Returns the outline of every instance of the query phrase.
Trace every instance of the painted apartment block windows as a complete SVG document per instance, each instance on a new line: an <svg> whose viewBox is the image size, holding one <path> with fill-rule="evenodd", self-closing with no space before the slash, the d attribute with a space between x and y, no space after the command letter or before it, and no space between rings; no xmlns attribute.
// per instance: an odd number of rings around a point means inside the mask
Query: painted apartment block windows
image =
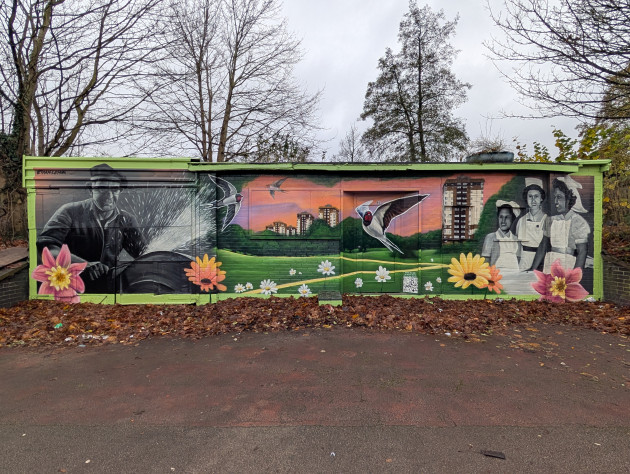
<svg viewBox="0 0 630 474"><path fill-rule="evenodd" d="M298 235L305 235L315 219L313 215L308 212L303 212L297 213L297 227L296 225Z"/></svg>
<svg viewBox="0 0 630 474"><path fill-rule="evenodd" d="M448 179L444 182L443 189L443 241L459 241L471 239L474 235L477 229L483 207L483 201L484 179L471 179L466 176L461 176L456 178Z"/></svg>
<svg viewBox="0 0 630 474"><path fill-rule="evenodd" d="M339 209L327 203L324 207L319 207L318 218L326 222L326 224L332 227L336 226L339 222L339 216L340 212Z"/></svg>

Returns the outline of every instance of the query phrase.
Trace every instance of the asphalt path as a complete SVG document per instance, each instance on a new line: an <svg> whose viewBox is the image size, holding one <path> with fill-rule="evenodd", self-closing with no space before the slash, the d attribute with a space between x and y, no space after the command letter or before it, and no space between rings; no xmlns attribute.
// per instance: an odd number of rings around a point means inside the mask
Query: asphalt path
<svg viewBox="0 0 630 474"><path fill-rule="evenodd" d="M113 345L79 348L0 348L0 472L20 473L47 472L201 473L218 472L630 472L630 340L625 337L569 327L539 324L511 328L505 335L485 335L472 342L456 337L339 328L263 334L248 333L218 336L195 341L164 338L144 341L135 346Z"/></svg>

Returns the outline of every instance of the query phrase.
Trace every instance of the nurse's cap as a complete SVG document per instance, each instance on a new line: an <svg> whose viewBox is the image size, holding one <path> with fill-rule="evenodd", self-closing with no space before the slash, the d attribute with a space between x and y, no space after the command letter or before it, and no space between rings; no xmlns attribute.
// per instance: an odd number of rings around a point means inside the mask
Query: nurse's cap
<svg viewBox="0 0 630 474"><path fill-rule="evenodd" d="M568 188L572 192L576 199L576 201L571 210L578 213L585 213L588 211L582 206L581 198L579 193L579 189L582 189L582 185L573 179L571 176L567 175L567 176L558 177L557 180L565 183Z"/></svg>
<svg viewBox="0 0 630 474"><path fill-rule="evenodd" d="M512 208L512 210L516 217L520 217L519 216L521 212L521 207L516 202L512 201L497 200L496 203L496 207L498 208L506 206L508 206Z"/></svg>
<svg viewBox="0 0 630 474"><path fill-rule="evenodd" d="M530 186L535 185L543 189L543 184L542 180L538 178L528 177L526 178L525 179L525 186L526 188Z"/></svg>

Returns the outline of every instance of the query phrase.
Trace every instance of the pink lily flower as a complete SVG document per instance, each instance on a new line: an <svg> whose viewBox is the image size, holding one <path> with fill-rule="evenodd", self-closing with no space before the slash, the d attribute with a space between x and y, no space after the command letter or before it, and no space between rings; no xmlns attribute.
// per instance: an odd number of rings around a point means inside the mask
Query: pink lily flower
<svg viewBox="0 0 630 474"><path fill-rule="evenodd" d="M573 269L564 269L561 264L558 258L552 265L550 274L545 274L534 269L534 272L538 279L536 282L531 284L532 288L541 294L540 300L546 300L551 302L562 303L566 301L575 302L583 300L588 294L579 282L582 280L582 269L578 267Z"/></svg>
<svg viewBox="0 0 630 474"><path fill-rule="evenodd" d="M32 277L41 283L38 294L42 295L46 294L53 295L55 300L64 301L71 303L77 303L81 300L77 294L85 292L85 285L79 275L85 268L88 262L78 263L71 263L71 256L68 246L64 243L56 259L52 255L47 247L44 248L42 254L42 264L37 266L33 272Z"/></svg>
<svg viewBox="0 0 630 474"><path fill-rule="evenodd" d="M547 300L551 297L550 287L552 278L550 274L546 274L537 270L533 270L537 278L537 282L531 283L532 288L542 296L539 299L540 301Z"/></svg>

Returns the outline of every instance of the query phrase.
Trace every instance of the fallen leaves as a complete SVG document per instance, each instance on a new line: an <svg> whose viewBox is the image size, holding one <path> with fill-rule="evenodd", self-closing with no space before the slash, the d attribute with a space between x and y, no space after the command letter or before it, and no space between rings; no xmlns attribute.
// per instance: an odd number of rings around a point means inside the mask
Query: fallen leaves
<svg viewBox="0 0 630 474"><path fill-rule="evenodd" d="M531 324L538 322L577 326L609 333L630 334L630 309L599 302L592 303L584 302L559 305L546 302L514 300L478 300L458 301L435 298L396 298L390 295L372 296L343 295L341 306L319 305L316 298L233 298L206 305L102 305L87 303L71 305L48 300L25 301L11 308L0 309L0 346L88 345L99 344L135 344L141 340L154 337L199 338L225 333L260 332L314 328L359 327L381 330L396 330L429 334L446 334L474 341L480 341L478 336L500 332L511 326L522 325L526 331L532 331Z"/></svg>

